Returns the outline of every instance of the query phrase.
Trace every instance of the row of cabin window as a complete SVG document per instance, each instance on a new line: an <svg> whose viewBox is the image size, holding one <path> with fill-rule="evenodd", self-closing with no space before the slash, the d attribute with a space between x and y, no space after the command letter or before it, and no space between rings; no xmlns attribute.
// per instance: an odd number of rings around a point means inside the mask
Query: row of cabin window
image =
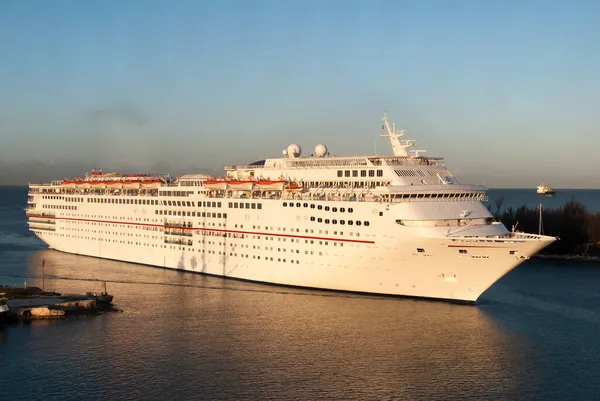
<svg viewBox="0 0 600 401"><path fill-rule="evenodd" d="M227 213L215 213L205 212L185 211L158 210L156 210L154 214L161 215L166 215L187 216L194 217L223 218L227 218Z"/></svg>
<svg viewBox="0 0 600 401"><path fill-rule="evenodd" d="M103 203L126 204L133 204L154 205L159 205L159 200L138 199L106 198L88 198L87 201L89 203ZM185 201L183 205L185 207Z"/></svg>
<svg viewBox="0 0 600 401"><path fill-rule="evenodd" d="M229 202L229 208L251 209L262 209L262 204L260 203L255 203L233 202Z"/></svg>
<svg viewBox="0 0 600 401"><path fill-rule="evenodd" d="M336 212L338 211L337 207L333 207L320 205L311 204L310 203L310 208L315 209L315 206L318 210L322 210ZM302 206L306 208L309 207L309 203L302 203L299 202L295 203L296 208L297 207L302 207ZM284 202L283 205L285 207L289 206L290 207L294 207L294 202ZM341 207L339 210L341 213L345 212L347 208ZM353 213L353 208L348 208L347 210L349 213Z"/></svg>
<svg viewBox="0 0 600 401"><path fill-rule="evenodd" d="M339 188L341 189L346 188L375 188L381 186L386 186L390 185L391 181L309 181L304 183L305 186L309 188Z"/></svg>
<svg viewBox="0 0 600 401"><path fill-rule="evenodd" d="M455 198L477 200L483 200L486 195L479 193L447 193L441 194L399 194L391 195L392 198L397 199L409 199L407 198L416 199L442 198Z"/></svg>
<svg viewBox="0 0 600 401"><path fill-rule="evenodd" d="M330 223L333 224L338 224L338 220L334 219L330 221L330 219L326 219L311 217L310 220L314 222L315 220L319 223L325 222L323 223L328 224ZM350 225L357 224L355 225L359 226L363 224L360 220L355 222L351 220L349 220L348 219L347 224ZM343 225L347 222L344 220L339 220L339 224ZM364 225L366 226L370 226L370 222L365 220Z"/></svg>
<svg viewBox="0 0 600 401"><path fill-rule="evenodd" d="M370 169L372 170L338 170L337 173L337 177L359 177L359 173L361 177L375 177L375 176L379 177L383 177L383 170L379 169L378 170L374 170Z"/></svg>
<svg viewBox="0 0 600 401"><path fill-rule="evenodd" d="M186 196L193 195L194 193L194 191L160 191L159 194L159 196Z"/></svg>
<svg viewBox="0 0 600 401"><path fill-rule="evenodd" d="M63 205L42 205L42 208L47 209L53 209L72 210L77 210L77 206Z"/></svg>

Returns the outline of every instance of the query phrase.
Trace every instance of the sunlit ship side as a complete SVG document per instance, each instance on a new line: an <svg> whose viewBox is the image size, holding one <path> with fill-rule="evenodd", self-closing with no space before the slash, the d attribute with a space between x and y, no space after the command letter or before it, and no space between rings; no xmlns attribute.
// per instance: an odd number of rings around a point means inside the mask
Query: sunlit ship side
<svg viewBox="0 0 600 401"><path fill-rule="evenodd" d="M50 247L65 252L268 283L325 289L475 302L482 293L506 273L555 240L551 237L509 231L493 217L483 203L487 188L479 186L459 184L445 166L441 158L421 156L424 151L409 150L415 141L399 139L405 134L383 117L383 136L391 140L394 156L330 157L325 145L318 145L311 157L301 157L299 145L289 145L282 158L269 159L248 165L226 166L224 177L211 177L201 174L186 174L174 179L164 176L106 174L100 171L78 178L42 184L30 184L27 212L29 228Z"/></svg>
<svg viewBox="0 0 600 401"><path fill-rule="evenodd" d="M547 196L551 197L555 196L556 192L550 185L546 185L542 183L543 184L538 185L536 191L538 195L543 196Z"/></svg>

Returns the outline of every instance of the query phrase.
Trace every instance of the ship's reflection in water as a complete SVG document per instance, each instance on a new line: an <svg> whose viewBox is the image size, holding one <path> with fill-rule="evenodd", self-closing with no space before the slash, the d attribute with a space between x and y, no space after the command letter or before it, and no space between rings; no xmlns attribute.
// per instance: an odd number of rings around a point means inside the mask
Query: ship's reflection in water
<svg viewBox="0 0 600 401"><path fill-rule="evenodd" d="M471 397L477 399L522 398L529 395L527 388L537 380L519 334L505 331L482 308L433 302L362 296L262 285L66 254L48 250L32 254L29 275L38 277L30 285L41 285L43 259L46 288L64 292L100 290L103 281L108 281L108 291L115 295L115 304L122 312L27 329L36 339L28 343L24 352L32 358L40 354L29 377L11 377L33 391L51 376L62 378L51 386L64 397L86 394L98 398L159 399L167 396L185 399L440 399Z"/></svg>

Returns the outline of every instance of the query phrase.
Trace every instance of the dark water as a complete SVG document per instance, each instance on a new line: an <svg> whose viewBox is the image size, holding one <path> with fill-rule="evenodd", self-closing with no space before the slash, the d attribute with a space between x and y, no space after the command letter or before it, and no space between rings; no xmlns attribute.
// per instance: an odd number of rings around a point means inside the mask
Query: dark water
<svg viewBox="0 0 600 401"><path fill-rule="evenodd" d="M275 400L286 399L309 400L426 400L449 399L571 400L598 399L600 388L600 266L568 263L530 262L513 271L487 291L478 307L433 302L349 295L260 285L71 255L48 250L27 232L22 209L27 197L24 189L0 189L0 283L41 285L41 259L45 259L46 288L64 292L99 291L104 280L122 312L92 317L7 326L0 330L0 400L148 399Z"/></svg>

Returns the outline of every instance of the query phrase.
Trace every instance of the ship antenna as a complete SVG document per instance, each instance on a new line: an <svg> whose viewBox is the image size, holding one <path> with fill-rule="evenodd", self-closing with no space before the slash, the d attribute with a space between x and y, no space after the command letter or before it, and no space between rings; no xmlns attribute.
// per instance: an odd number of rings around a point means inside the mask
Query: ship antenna
<svg viewBox="0 0 600 401"><path fill-rule="evenodd" d="M391 143L393 152L395 156L403 157L410 156L408 152L407 153L407 148L413 145L415 141L403 141L406 143L401 143L400 139L404 134L405 130L396 130L396 126L394 122L391 127L389 121L388 116L386 111L382 118L383 124L382 129L386 130L387 134L382 134L380 135L382 139L388 137Z"/></svg>

